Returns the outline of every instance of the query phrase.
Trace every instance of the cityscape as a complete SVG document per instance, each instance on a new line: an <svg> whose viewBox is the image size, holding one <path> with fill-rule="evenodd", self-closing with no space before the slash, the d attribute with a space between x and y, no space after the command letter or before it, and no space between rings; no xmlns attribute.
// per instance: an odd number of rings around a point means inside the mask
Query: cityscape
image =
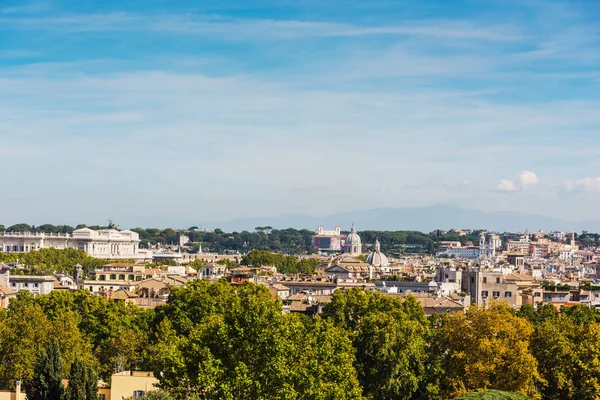
<svg viewBox="0 0 600 400"><path fill-rule="evenodd" d="M0 400L600 400L600 0L424 0L0 0L0 159L3 169L0 197Z"/></svg>
<svg viewBox="0 0 600 400"><path fill-rule="evenodd" d="M318 380L334 385L323 392L338 398L361 398L363 392L374 398L450 398L470 391L503 398L536 398L549 389L555 362L572 362L575 357L590 357L600 331L600 235L586 232L491 232L486 230L457 228L424 233L413 231L361 231L353 224L331 227L318 226L315 230L277 229L266 225L249 231L227 233L219 229L121 229L110 220L108 226L29 225L24 223L3 227L0 233L0 306L5 309L3 331L22 336L17 341L32 340L26 328L10 321L12 317L38 325L32 314L37 312L51 332L55 323L73 331L57 333L59 343L71 349L54 351L88 373L100 378L92 390L102 398L169 396L192 398L210 390L209 398L227 398L227 370L204 370L202 363L215 357L240 357L234 366L272 349L263 335L287 335L269 331L269 317L284 324L299 323L304 318L327 321L331 326L305 327L309 342L295 345L314 347L320 367L344 362L342 376L323 370ZM38 366L31 360L10 361L16 356L9 337L2 337L0 380L11 395L32 394L32 381L20 387L28 374L34 381ZM210 318L220 317L234 319L218 329L249 329L248 333L221 338L225 343L209 344L216 331L204 332L206 351L216 352L207 359L193 350L200 338L187 336L211 326ZM559 351L559 339L586 353L557 360L546 346ZM318 340L346 340L356 353L334 347L324 356ZM260 398L267 389L241 385L245 394L233 398ZM568 391L593 391L588 382L574 381ZM79 346L90 353L87 363L68 352ZM248 355L221 349L225 346L250 346ZM111 318L115 326L86 326L97 319ZM219 373L220 382L211 384L204 381L209 373ZM453 371L428 371L434 361ZM268 396L279 398L283 386L279 382ZM349 332L335 339L326 337L337 333L333 326ZM397 387L387 387L393 379L407 380ZM488 365L484 370L471 371L480 361ZM441 346L442 353L430 354L430 346ZM312 372L310 365L287 366ZM306 397L302 388L294 388L295 396ZM389 364L383 370L376 366L382 359ZM367 371L358 361L375 364ZM353 364L338 357L357 357ZM271 370L274 359L260 366ZM214 301L226 303L227 310L215 305ZM406 362L414 367L399 370ZM361 352L372 347L375 354ZM258 321L266 311L267 321ZM468 344L460 337L469 334ZM581 374L580 366L571 373ZM485 361L493 355L494 364ZM374 321L362 326L361 320ZM436 335L453 335L444 339Z"/></svg>

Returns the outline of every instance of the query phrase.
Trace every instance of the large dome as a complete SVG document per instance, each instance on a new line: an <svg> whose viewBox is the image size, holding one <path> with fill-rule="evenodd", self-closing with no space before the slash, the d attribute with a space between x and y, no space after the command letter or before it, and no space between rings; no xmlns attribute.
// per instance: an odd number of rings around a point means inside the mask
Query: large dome
<svg viewBox="0 0 600 400"><path fill-rule="evenodd" d="M375 267L389 267L389 262L387 256L381 252L380 248L380 244L377 238L376 240L375 245L375 250L368 255L366 259L367 263Z"/></svg>

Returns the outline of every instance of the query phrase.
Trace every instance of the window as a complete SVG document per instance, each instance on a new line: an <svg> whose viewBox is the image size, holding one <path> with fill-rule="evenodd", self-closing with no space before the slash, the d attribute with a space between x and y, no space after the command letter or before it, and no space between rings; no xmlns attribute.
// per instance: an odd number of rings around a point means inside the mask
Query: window
<svg viewBox="0 0 600 400"><path fill-rule="evenodd" d="M493 297L495 298L499 298L500 296L500 292L498 291L494 291L493 293Z"/></svg>
<svg viewBox="0 0 600 400"><path fill-rule="evenodd" d="M475 278L473 277L471 277L471 283L475 283Z"/></svg>
<svg viewBox="0 0 600 400"><path fill-rule="evenodd" d="M507 291L506 293L505 291L505 297L508 298L512 297L512 293Z"/></svg>
<svg viewBox="0 0 600 400"><path fill-rule="evenodd" d="M12 287L16 287L17 286L15 282L12 282L11 285Z"/></svg>
<svg viewBox="0 0 600 400"><path fill-rule="evenodd" d="M498 283L499 285L500 281L500 277L497 277L496 279L496 283Z"/></svg>
<svg viewBox="0 0 600 400"><path fill-rule="evenodd" d="M533 295L536 297L541 297L541 292L537 292Z"/></svg>
<svg viewBox="0 0 600 400"><path fill-rule="evenodd" d="M39 284L37 283L35 283L33 284L34 288L39 288Z"/></svg>
<svg viewBox="0 0 600 400"><path fill-rule="evenodd" d="M125 280L125 275L124 274L120 274L118 279L121 280Z"/></svg>
<svg viewBox="0 0 600 400"><path fill-rule="evenodd" d="M28 283L24 283L24 287L28 287L30 285Z"/></svg>
<svg viewBox="0 0 600 400"><path fill-rule="evenodd" d="M141 390L135 390L133 393L133 399L140 399L144 398L145 394L145 392Z"/></svg>
<svg viewBox="0 0 600 400"><path fill-rule="evenodd" d="M483 283L487 283L487 277L483 277Z"/></svg>
<svg viewBox="0 0 600 400"><path fill-rule="evenodd" d="M134 281L135 278L134 275L129 275L128 278L129 279L127 280Z"/></svg>
<svg viewBox="0 0 600 400"><path fill-rule="evenodd" d="M105 281L106 279L106 275L99 275L99 280L101 281Z"/></svg>
<svg viewBox="0 0 600 400"><path fill-rule="evenodd" d="M99 394L99 400L106 400L106 398L105 394Z"/></svg>
<svg viewBox="0 0 600 400"><path fill-rule="evenodd" d="M110 280L116 280L116 274L111 274L110 276Z"/></svg>
<svg viewBox="0 0 600 400"><path fill-rule="evenodd" d="M90 286L89 289L92 293L93 291L93 286Z"/></svg>
<svg viewBox="0 0 600 400"><path fill-rule="evenodd" d="M488 296L488 291L482 291L481 294L482 298L487 298Z"/></svg>

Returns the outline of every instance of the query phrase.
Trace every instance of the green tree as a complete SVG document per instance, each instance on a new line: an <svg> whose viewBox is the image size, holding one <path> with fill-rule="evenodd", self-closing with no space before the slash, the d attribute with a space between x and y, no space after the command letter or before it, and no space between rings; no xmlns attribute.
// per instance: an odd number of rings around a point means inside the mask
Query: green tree
<svg viewBox="0 0 600 400"><path fill-rule="evenodd" d="M544 399L554 400L565 399L600 399L600 349L597 345L600 341L600 324L594 322L580 323L569 316L564 315L554 321L546 321L537 326L531 341L532 352L538 361L538 368L542 379L538 385Z"/></svg>
<svg viewBox="0 0 600 400"><path fill-rule="evenodd" d="M507 392L496 390L486 390L478 392L468 393L456 399L459 400L528 400L529 398L520 394L516 393Z"/></svg>
<svg viewBox="0 0 600 400"><path fill-rule="evenodd" d="M146 357L164 389L180 400L191 394L210 399L255 399L259 398L346 399L360 398L360 390L353 365L354 357L352 344L344 331L318 319L313 321L296 315L283 315L279 301L273 301L267 288L261 285L246 284L236 288L222 281L212 284L205 281L198 281L173 291L168 304L157 310L156 327Z"/></svg>
<svg viewBox="0 0 600 400"><path fill-rule="evenodd" d="M13 389L15 381L19 380L26 382L34 378L34 370L39 354L44 351L50 337L51 325L39 305L34 304L30 302L18 308L0 312L0 388ZM20 292L19 297L24 298Z"/></svg>
<svg viewBox="0 0 600 400"><path fill-rule="evenodd" d="M425 350L428 325L423 309L417 301L411 296L404 301L372 291L367 292L356 288L345 292L335 291L332 302L325 307L324 316L349 333L356 351L356 360L355 365L364 394L367 398L378 399L412 399L418 389L425 370Z"/></svg>
<svg viewBox="0 0 600 400"><path fill-rule="evenodd" d="M49 346L47 350L41 354L35 367L34 376L25 386L28 400L63 400L64 387L62 382L64 367L60 352L60 348L59 344L55 342Z"/></svg>

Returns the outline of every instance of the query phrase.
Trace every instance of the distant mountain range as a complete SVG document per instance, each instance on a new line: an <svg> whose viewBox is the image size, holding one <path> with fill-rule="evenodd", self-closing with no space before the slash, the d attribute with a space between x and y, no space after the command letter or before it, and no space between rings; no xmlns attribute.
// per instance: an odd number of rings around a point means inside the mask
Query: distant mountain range
<svg viewBox="0 0 600 400"><path fill-rule="evenodd" d="M353 221L358 230L412 230L426 232L430 232L436 229L462 228L467 229L486 229L494 231L509 231L513 232L529 230L533 232L538 230L551 231L555 230L579 232L585 230L596 232L600 231L600 221L566 221L556 218L541 215L510 212L488 212L464 209L456 206L448 205L435 205L424 207L396 208L382 208L349 212L337 213L321 217L297 214L286 214L275 217L253 218L239 219L223 222L206 222L201 225L207 228L219 228L227 232L247 230L251 231L258 226L269 226L279 229L290 228L315 230L318 225L323 225L325 229L332 229L339 224L343 230L349 230Z"/></svg>

